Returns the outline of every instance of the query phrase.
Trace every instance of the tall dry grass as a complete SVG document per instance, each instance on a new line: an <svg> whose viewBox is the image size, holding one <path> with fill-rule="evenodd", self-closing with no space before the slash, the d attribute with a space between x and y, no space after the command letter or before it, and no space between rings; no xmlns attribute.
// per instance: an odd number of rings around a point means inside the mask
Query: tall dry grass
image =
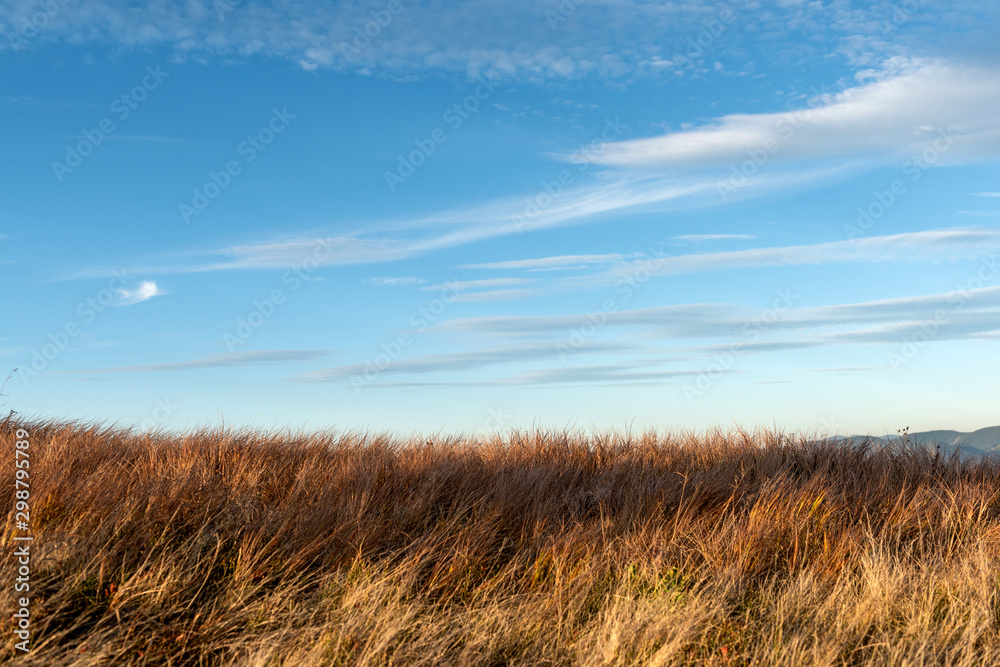
<svg viewBox="0 0 1000 667"><path fill-rule="evenodd" d="M35 536L31 594L35 639L30 655L16 657L8 640L3 659L37 665L300 665L579 664L1000 665L1000 562L1000 462L939 460L926 452L847 447L766 433L714 432L703 435L584 436L555 433L519 433L479 442L464 439L402 440L380 435L297 435L228 431L143 435L101 426L37 422L0 426L0 488L13 490L14 428L31 432L32 521ZM6 554L1 559L4 638L11 638L15 560ZM12 553L10 512L2 549Z"/></svg>

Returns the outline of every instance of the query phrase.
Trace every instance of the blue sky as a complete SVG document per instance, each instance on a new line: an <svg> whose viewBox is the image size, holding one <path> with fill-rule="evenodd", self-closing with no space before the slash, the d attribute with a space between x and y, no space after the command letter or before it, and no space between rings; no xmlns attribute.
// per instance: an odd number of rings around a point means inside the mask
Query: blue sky
<svg viewBox="0 0 1000 667"><path fill-rule="evenodd" d="M5 371L18 367L2 399L23 414L174 428L216 424L473 432L511 427L696 429L763 425L813 433L887 433L901 427L973 429L998 424L996 383L1000 337L1000 75L996 3L700 2L423 3L393 0L348 5L244 1L127 3L123 2L7 2L0 8L3 130L0 272L3 281L0 356Z"/></svg>

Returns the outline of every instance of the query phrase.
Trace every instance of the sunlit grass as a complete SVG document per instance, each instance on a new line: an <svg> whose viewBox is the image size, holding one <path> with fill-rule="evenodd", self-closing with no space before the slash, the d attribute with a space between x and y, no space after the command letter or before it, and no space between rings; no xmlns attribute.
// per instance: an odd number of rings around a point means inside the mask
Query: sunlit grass
<svg viewBox="0 0 1000 667"><path fill-rule="evenodd" d="M11 423L0 429L2 488L14 489L14 428L31 433L33 651L26 659L36 664L310 665L459 664L587 664L1000 665L1000 463L990 460L941 459L922 451L854 448L766 433L714 432L699 436L514 433L491 439L410 439L355 434L263 434L243 430L143 435L119 429L60 423ZM5 657L12 657L13 592L4 587ZM13 580L16 560L0 560L3 581ZM12 512L8 513L5 548L11 553Z"/></svg>

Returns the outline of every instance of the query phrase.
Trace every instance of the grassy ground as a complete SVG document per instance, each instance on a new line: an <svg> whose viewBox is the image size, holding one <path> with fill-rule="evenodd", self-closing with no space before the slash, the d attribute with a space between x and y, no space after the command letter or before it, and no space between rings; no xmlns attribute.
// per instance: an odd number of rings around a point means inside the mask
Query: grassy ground
<svg viewBox="0 0 1000 667"><path fill-rule="evenodd" d="M845 448L764 433L710 433L704 436L573 436L524 432L490 440L407 440L352 434L279 435L222 431L151 437L108 428L53 423L21 423L0 427L0 489L14 490L15 428L30 432L33 649L26 657L13 651L14 512L8 514L0 562L4 660L41 665L181 665L590 664L1000 665L1000 462L937 460L929 453Z"/></svg>

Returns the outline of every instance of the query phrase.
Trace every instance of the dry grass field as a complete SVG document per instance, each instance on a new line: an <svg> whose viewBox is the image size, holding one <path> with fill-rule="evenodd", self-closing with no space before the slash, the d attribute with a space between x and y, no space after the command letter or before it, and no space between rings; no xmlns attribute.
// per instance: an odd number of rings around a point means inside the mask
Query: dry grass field
<svg viewBox="0 0 1000 667"><path fill-rule="evenodd" d="M46 665L1000 665L1000 461L938 459L928 452L845 447L772 433L714 432L702 435L595 435L512 433L492 439L406 439L372 434L271 434L223 430L149 435L103 426L31 422L0 426L0 488L10 495L0 563L4 662ZM30 433L32 650L26 656L14 650L14 448L18 427Z"/></svg>

